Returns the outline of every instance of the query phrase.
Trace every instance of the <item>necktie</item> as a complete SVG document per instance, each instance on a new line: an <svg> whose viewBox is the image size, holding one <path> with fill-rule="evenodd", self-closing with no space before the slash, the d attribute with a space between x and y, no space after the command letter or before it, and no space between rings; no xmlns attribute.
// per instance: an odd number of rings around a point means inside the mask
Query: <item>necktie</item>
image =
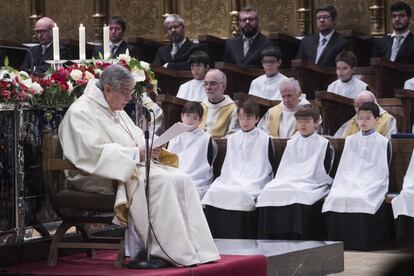
<svg viewBox="0 0 414 276"><path fill-rule="evenodd" d="M175 43L173 43L171 52L171 56L173 59L178 50L178 45Z"/></svg>
<svg viewBox="0 0 414 276"><path fill-rule="evenodd" d="M243 48L244 56L246 56L250 48L252 41L252 39L245 38L243 42Z"/></svg>
<svg viewBox="0 0 414 276"><path fill-rule="evenodd" d="M42 55L44 55L46 51L47 47L46 46L42 46Z"/></svg>
<svg viewBox="0 0 414 276"><path fill-rule="evenodd" d="M320 40L317 50L317 55L315 61L316 65L317 64L320 57L326 45L327 40L325 37L321 40Z"/></svg>
<svg viewBox="0 0 414 276"><path fill-rule="evenodd" d="M398 52L400 48L403 37L403 36L399 35L401 36L396 36L394 37L394 41L392 47L391 53L390 60L394 62L398 53Z"/></svg>
<svg viewBox="0 0 414 276"><path fill-rule="evenodd" d="M111 50L111 55L113 55L116 51L118 47L116 45L112 45L110 46Z"/></svg>

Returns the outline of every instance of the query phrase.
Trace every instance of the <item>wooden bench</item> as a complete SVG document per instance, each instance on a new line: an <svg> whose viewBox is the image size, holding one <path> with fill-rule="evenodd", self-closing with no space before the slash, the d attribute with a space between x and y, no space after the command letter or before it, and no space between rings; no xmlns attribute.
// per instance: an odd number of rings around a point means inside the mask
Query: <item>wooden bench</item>
<svg viewBox="0 0 414 276"><path fill-rule="evenodd" d="M134 48L134 53L130 54L134 56L138 59L149 63L152 63L159 48L163 46L168 44L168 41L159 41L142 37L132 37L128 39L128 43L130 43Z"/></svg>
<svg viewBox="0 0 414 276"><path fill-rule="evenodd" d="M167 68L155 64L151 64L151 69L155 74L155 76L158 82L158 88L160 89L160 93L165 94L171 95L175 96L176 95L181 84L182 84L194 78L191 71L181 71Z"/></svg>

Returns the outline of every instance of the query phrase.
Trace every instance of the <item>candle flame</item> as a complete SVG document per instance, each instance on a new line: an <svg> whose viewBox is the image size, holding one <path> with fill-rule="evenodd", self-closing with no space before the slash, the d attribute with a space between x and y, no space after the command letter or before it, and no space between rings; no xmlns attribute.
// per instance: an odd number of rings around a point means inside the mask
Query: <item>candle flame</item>
<svg viewBox="0 0 414 276"><path fill-rule="evenodd" d="M54 23L54 27L57 27L57 25L58 24Z"/></svg>

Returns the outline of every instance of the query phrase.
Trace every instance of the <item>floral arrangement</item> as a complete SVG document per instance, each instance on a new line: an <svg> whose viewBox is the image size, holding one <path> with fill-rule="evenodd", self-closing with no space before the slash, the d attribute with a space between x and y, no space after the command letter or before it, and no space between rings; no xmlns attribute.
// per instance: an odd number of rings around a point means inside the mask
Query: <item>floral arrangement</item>
<svg viewBox="0 0 414 276"><path fill-rule="evenodd" d="M8 63L7 58L5 62L6 65L0 69L0 104L30 104L35 97L42 94L43 90L42 86L37 82L32 80L26 72L22 71L18 71L11 67L7 65Z"/></svg>
<svg viewBox="0 0 414 276"><path fill-rule="evenodd" d="M70 105L76 98L81 96L85 88L88 81L93 78L98 78L103 70L107 67L113 64L119 64L125 67L132 72L136 80L136 84L135 88L136 92L151 91L156 92L156 82L154 73L150 69L149 64L131 57L128 52L116 58L108 60L99 60L93 59L88 62L61 67L56 70L49 71L43 78L35 77L31 77L25 72L20 72L10 67L5 67L0 70L0 103L29 102L37 106L46 107L60 107Z"/></svg>

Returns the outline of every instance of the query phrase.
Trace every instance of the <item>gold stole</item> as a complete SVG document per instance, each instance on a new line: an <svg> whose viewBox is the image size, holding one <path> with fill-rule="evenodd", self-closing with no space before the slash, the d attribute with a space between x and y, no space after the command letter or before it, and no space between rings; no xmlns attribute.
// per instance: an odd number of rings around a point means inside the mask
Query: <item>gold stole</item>
<svg viewBox="0 0 414 276"><path fill-rule="evenodd" d="M280 104L269 109L269 114L268 131L269 135L273 137L279 137L279 126L282 113L282 109L280 105Z"/></svg>
<svg viewBox="0 0 414 276"><path fill-rule="evenodd" d="M377 132L386 137L388 133L389 129L388 128L391 117L391 116L387 111L380 116L378 121L376 127ZM346 137L352 135L356 133L360 130L358 125L356 121L356 116L350 120L346 129L344 137Z"/></svg>
<svg viewBox="0 0 414 276"><path fill-rule="evenodd" d="M227 133L231 120L231 115L236 107L237 106L233 103L227 105L220 108L219 115L217 120L214 124L209 131L209 133L212 137L217 138L224 137ZM208 112L208 108L209 107L204 104L202 104L204 111L202 121L199 126L199 128L205 129Z"/></svg>

